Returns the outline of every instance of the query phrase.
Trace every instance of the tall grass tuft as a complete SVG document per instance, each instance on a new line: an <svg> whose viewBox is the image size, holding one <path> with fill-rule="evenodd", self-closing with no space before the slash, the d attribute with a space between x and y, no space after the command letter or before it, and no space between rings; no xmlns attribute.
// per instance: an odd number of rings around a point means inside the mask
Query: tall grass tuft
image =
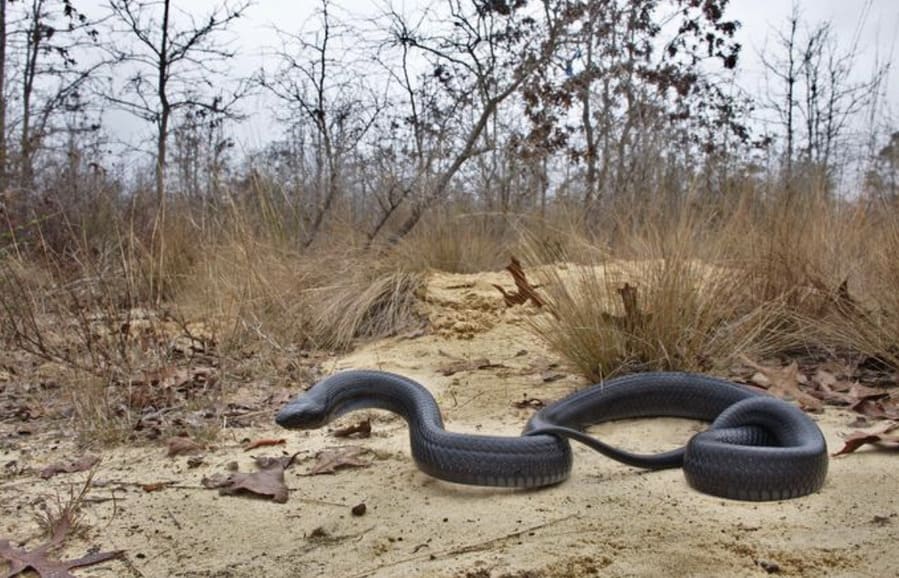
<svg viewBox="0 0 899 578"><path fill-rule="evenodd" d="M548 304L548 314L535 318L534 328L554 350L592 380L599 380L621 372L640 370L706 371L726 366L740 354L763 355L782 348L793 336L777 333L778 325L783 318L782 303L775 301L758 304L747 290L745 271L733 266L721 251L723 245L698 221L688 217L672 226L647 225L632 237L618 242L629 248L627 261L610 259L599 249L583 249L576 255L567 255L568 267L544 267L540 269Z"/></svg>

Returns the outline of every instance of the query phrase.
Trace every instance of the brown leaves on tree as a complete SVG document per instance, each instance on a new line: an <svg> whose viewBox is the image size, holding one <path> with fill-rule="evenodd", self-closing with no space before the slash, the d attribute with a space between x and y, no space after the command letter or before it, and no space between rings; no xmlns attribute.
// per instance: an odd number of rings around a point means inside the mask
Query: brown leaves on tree
<svg viewBox="0 0 899 578"><path fill-rule="evenodd" d="M70 571L75 568L97 564L121 556L124 551L97 552L88 554L76 559L66 561L50 559L50 554L61 546L67 534L71 528L71 517L65 517L54 526L52 536L48 542L31 551L14 547L8 539L0 539L0 558L9 563L9 567L4 577L10 578L31 569L43 578L76 578Z"/></svg>
<svg viewBox="0 0 899 578"><path fill-rule="evenodd" d="M509 265L505 268L512 276L517 288L517 292L510 292L506 290L501 286L497 284L492 285L499 290L502 295L507 307L523 304L529 301L537 307L543 307L545 304L543 300L536 292L536 288L529 283L519 260L513 256Z"/></svg>
<svg viewBox="0 0 899 578"><path fill-rule="evenodd" d="M65 473L72 473L81 472L89 470L97 464L100 460L99 456L89 455L85 455L69 462L56 462L45 467L38 473L42 479L49 479L58 474Z"/></svg>
<svg viewBox="0 0 899 578"><path fill-rule="evenodd" d="M339 448L322 450L316 454L316 462L306 475L334 474L338 469L349 468L357 468L369 466L371 462L361 459L359 457L370 452L368 449L358 446L347 446Z"/></svg>
<svg viewBox="0 0 899 578"><path fill-rule="evenodd" d="M218 474L202 480L203 486L211 489L218 488L221 495L234 495L247 493L258 496L267 496L277 503L285 503L288 498L288 489L284 480L284 472L293 462L297 454L291 456L271 457L260 456L254 459L259 471L252 473L245 473L236 471L225 474Z"/></svg>
<svg viewBox="0 0 899 578"><path fill-rule="evenodd" d="M890 421L882 424L877 427L867 431L861 430L857 430L845 438L843 447L833 455L837 456L854 452L863 445L870 444L887 444L895 449L899 449L899 423Z"/></svg>

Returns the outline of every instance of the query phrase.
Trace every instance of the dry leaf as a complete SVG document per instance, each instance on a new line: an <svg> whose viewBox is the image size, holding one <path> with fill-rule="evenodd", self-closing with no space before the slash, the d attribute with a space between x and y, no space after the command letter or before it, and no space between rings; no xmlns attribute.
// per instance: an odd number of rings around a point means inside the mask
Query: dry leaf
<svg viewBox="0 0 899 578"><path fill-rule="evenodd" d="M282 438L272 439L264 439L255 440L248 443L243 446L243 451L249 451L261 447L263 447L286 444L286 439Z"/></svg>
<svg viewBox="0 0 899 578"><path fill-rule="evenodd" d="M849 390L849 395L858 400L869 399L880 399L889 397L889 392L879 389L868 387L857 382L852 384Z"/></svg>
<svg viewBox="0 0 899 578"><path fill-rule="evenodd" d="M899 409L892 400L886 399L876 399L866 398L857 401L851 405L851 409L867 417L882 419L886 419L899 420Z"/></svg>
<svg viewBox="0 0 899 578"><path fill-rule="evenodd" d="M824 408L820 400L800 389L800 382L805 381L805 377L800 374L796 361L783 368L766 367L754 362L744 355L740 359L745 364L760 373L766 379L762 380L753 375L753 382L768 389L772 394L785 399L794 399L803 410L819 412Z"/></svg>
<svg viewBox="0 0 899 578"><path fill-rule="evenodd" d="M31 551L13 547L9 539L0 539L0 559L6 560L9 564L5 577L10 578L31 569L42 578L77 578L69 571L75 568L92 565L121 556L124 551L99 552L91 553L76 559L66 561L49 559L50 552L61 546L71 526L71 520L63 519L53 530L53 535L48 542Z"/></svg>
<svg viewBox="0 0 899 578"><path fill-rule="evenodd" d="M47 466L42 469L39 474L42 479L49 479L60 473L71 473L87 471L99 462L99 457L91 455L85 455L73 461L67 462L58 462Z"/></svg>
<svg viewBox="0 0 899 578"><path fill-rule="evenodd" d="M168 481L162 482L156 482L144 484L140 485L142 490L148 493L158 491L163 489L167 487L174 482Z"/></svg>
<svg viewBox="0 0 899 578"><path fill-rule="evenodd" d="M166 443L167 445L167 457L173 457L181 455L186 455L198 453L204 450L205 446L189 438L180 436L169 438Z"/></svg>
<svg viewBox="0 0 899 578"><path fill-rule="evenodd" d="M832 373L823 369L818 368L813 378L814 381L827 390L834 391L834 389L838 383L836 376Z"/></svg>
<svg viewBox="0 0 899 578"><path fill-rule="evenodd" d="M899 444L899 423L895 422L888 422L872 430L866 431L857 430L845 438L844 443L844 447L832 455L836 456L851 453L863 445L879 443Z"/></svg>
<svg viewBox="0 0 899 578"><path fill-rule="evenodd" d="M252 473L233 472L228 474L221 474L203 479L202 484L208 488L218 488L221 495L234 495L242 493L249 493L262 496L270 496L272 500L278 503L285 503L288 498L288 489L284 481L284 472L292 463L297 454L289 456L273 457L256 457L255 461L259 471Z"/></svg>
<svg viewBox="0 0 899 578"><path fill-rule="evenodd" d="M370 465L370 462L360 459L359 456L368 453L368 449L357 446L347 446L342 448L322 450L316 454L316 463L307 473L307 475L318 475L335 473L337 469L352 467L366 467Z"/></svg>
<svg viewBox="0 0 899 578"><path fill-rule="evenodd" d="M365 419L355 424L342 428L337 429L333 432L333 436L340 438L354 436L361 438L369 438L371 435L371 423L369 419Z"/></svg>

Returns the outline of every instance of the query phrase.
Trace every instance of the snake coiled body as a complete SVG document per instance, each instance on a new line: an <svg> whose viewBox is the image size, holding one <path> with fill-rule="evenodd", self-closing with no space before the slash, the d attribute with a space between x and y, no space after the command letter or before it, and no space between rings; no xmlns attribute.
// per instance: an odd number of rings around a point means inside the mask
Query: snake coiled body
<svg viewBox="0 0 899 578"><path fill-rule="evenodd" d="M797 497L817 491L824 483L828 465L825 441L817 425L799 409L783 401L724 380L688 373L647 373L615 378L572 394L540 410L528 421L520 438L446 432L437 403L427 389L407 377L379 371L347 371L327 377L282 408L275 421L285 428L315 429L350 411L366 408L384 409L401 415L408 422L413 459L422 471L441 480L474 485L531 488L556 484L568 478L572 465L571 438L609 457L633 466L651 469L683 467L689 484L704 493L740 500L777 500ZM685 447L654 455L639 455L614 448L583 432L586 427L611 420L658 416L680 417L712 422L710 429L693 436Z"/></svg>

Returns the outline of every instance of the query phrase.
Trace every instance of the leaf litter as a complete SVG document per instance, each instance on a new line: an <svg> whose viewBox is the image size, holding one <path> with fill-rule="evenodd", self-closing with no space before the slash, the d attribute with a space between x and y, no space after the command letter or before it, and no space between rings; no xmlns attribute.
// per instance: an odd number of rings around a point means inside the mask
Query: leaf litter
<svg viewBox="0 0 899 578"><path fill-rule="evenodd" d="M323 450L317 453L315 458L316 462L306 475L310 476L314 475L331 474L335 473L339 469L368 467L372 462L361 459L360 456L371 453L371 450L358 446L347 446L343 447Z"/></svg>
<svg viewBox="0 0 899 578"><path fill-rule="evenodd" d="M298 453L287 456L271 457L261 456L253 457L259 471L251 473L235 471L228 473L216 474L208 478L203 477L202 486L211 489L219 489L219 495L235 495L248 493L253 495L270 497L274 502L285 503L288 498L288 490L284 478L284 471L291 466Z"/></svg>
<svg viewBox="0 0 899 578"><path fill-rule="evenodd" d="M81 557L69 560L58 560L51 557L53 553L61 548L67 536L75 524L77 508L84 497L84 493L90 486L90 477L83 491L55 516L47 521L51 536L48 541L32 550L13 546L11 540L4 538L0 539L0 558L10 565L3 578L10 578L30 570L34 571L42 578L76 578L70 571L75 568L93 565L112 559L122 557L124 550L106 551L93 551Z"/></svg>
<svg viewBox="0 0 899 578"><path fill-rule="evenodd" d="M97 456L88 454L76 459L65 462L57 462L42 468L39 474L42 479L49 479L59 474L66 473L74 473L87 471L94 467L101 459Z"/></svg>
<svg viewBox="0 0 899 578"><path fill-rule="evenodd" d="M795 400L805 411L819 412L823 410L823 401L799 388L801 383L808 381L799 371L798 363L794 361L784 368L772 367L765 366L755 362L744 355L740 360L745 364L757 372L752 378L753 383L766 389L774 395L783 399Z"/></svg>
<svg viewBox="0 0 899 578"><path fill-rule="evenodd" d="M837 456L852 453L864 445L871 444L885 444L895 449L899 449L899 422L890 422L883 423L876 427L866 431L862 430L857 430L848 435L844 440L844 447L832 455Z"/></svg>

